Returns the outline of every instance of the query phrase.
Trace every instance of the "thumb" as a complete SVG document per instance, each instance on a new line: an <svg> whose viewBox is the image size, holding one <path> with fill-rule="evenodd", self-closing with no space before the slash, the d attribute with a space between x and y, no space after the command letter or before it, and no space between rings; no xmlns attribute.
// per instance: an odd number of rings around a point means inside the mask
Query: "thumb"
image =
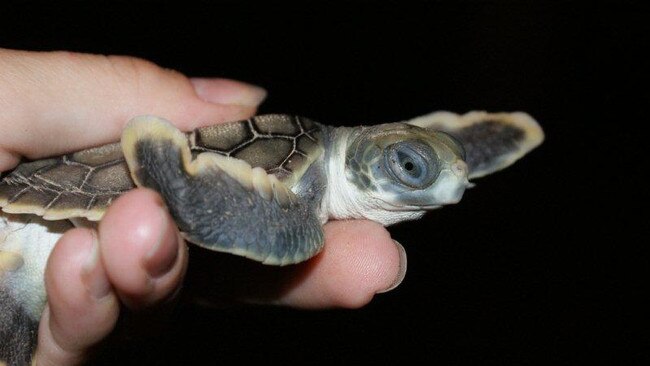
<svg viewBox="0 0 650 366"><path fill-rule="evenodd" d="M11 168L23 156L34 159L118 141L123 127L134 115L153 114L171 120L183 131L206 125L248 118L255 113L257 106L267 95L263 89L245 83L221 79L199 79L192 81L181 73L160 67L150 62L133 57L92 55L66 52L31 52L0 49L0 108L4 111L0 117L0 171Z"/></svg>
<svg viewBox="0 0 650 366"><path fill-rule="evenodd" d="M202 99L207 102L216 104L237 105L253 107L257 107L266 97L266 91L262 88L234 80L217 78L191 78L190 80L197 95Z"/></svg>

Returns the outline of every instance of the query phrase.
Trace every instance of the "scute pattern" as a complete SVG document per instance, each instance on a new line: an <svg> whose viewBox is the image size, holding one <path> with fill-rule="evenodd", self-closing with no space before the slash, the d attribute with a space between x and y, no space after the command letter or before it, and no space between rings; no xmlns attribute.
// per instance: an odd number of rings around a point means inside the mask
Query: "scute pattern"
<svg viewBox="0 0 650 366"><path fill-rule="evenodd" d="M4 177L0 183L0 204L7 213L33 213L53 219L81 216L97 221L116 197L135 187L118 142L69 154L56 158L39 160L22 164ZM284 115L264 115L241 121L205 127L186 133L193 155L207 151L244 160L254 167L260 167L290 186L299 179L307 168L317 157L322 147L320 143L320 125L304 118Z"/></svg>
<svg viewBox="0 0 650 366"><path fill-rule="evenodd" d="M22 164L6 177L0 186L0 202L6 212L48 214L53 218L66 215L65 210L103 211L112 201L117 196L135 186L126 171L126 166L123 158L114 159L106 159L107 155L112 158L118 145L103 149L103 153L90 159L84 159L88 154L68 154L55 159L50 159ZM107 181L97 185L95 179L105 177L106 172L113 172ZM85 163L79 161L74 158L80 157Z"/></svg>
<svg viewBox="0 0 650 366"><path fill-rule="evenodd" d="M315 123L305 118L285 115L262 115L247 120L228 124L229 138L229 143L224 143L225 125L216 125L197 129L190 136L190 146L192 151L196 153L208 151L244 160L255 167L262 167L270 174L274 174L278 179L283 180L294 174L300 175L308 167L297 162L313 163L313 156L316 151L321 148L320 139L320 127ZM311 159L300 159L296 157L311 158Z"/></svg>

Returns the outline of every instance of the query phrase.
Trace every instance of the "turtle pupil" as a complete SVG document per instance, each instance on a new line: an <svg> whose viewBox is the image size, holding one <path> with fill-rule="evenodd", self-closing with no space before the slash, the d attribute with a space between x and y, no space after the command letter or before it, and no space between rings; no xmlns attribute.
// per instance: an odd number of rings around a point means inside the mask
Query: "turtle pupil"
<svg viewBox="0 0 650 366"><path fill-rule="evenodd" d="M438 172L436 163L438 158L431 147L418 141L408 141L408 140L389 145L386 149L384 155L384 165L387 169L390 175L400 183L410 188L421 189L428 187L437 178Z"/></svg>

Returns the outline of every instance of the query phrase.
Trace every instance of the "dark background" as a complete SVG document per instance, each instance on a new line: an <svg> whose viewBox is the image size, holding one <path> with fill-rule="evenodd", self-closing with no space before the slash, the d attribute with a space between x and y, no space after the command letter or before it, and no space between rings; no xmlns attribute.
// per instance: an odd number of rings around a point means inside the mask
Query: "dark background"
<svg viewBox="0 0 650 366"><path fill-rule="evenodd" d="M246 362L403 362L408 359L437 364L582 364L593 358L609 364L641 364L648 359L649 336L637 326L647 315L635 311L646 278L635 271L649 265L642 248L648 240L644 210L648 194L640 175L647 170L646 133L650 98L647 55L649 10L640 2L555 2L541 1L433 1L428 3L396 2L384 6L362 1L347 5L266 3L262 7L227 1L178 6L124 3L65 6L0 6L0 47L39 50L64 50L139 56L192 76L225 76L265 86L270 94L259 113L294 113L336 126L403 120L435 110L527 111L541 123L547 135L545 144L510 169L480 180L459 205L430 213L424 219L390 228L393 237L405 245L409 258L407 279L396 291L376 297L370 305L358 310L301 311L275 308L237 307L216 310L185 305L176 309L162 331L151 332L103 352L101 364L230 364Z"/></svg>

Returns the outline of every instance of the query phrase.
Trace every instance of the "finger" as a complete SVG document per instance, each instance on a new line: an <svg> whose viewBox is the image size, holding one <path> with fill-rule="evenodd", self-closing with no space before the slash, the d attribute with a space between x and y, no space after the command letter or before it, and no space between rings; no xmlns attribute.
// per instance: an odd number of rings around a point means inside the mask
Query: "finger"
<svg viewBox="0 0 650 366"><path fill-rule="evenodd" d="M176 227L158 195L153 190L137 189L128 192L114 202L103 217L98 230L102 258L109 279L120 299L129 306L136 308L161 302L175 294L180 285L187 266L187 249Z"/></svg>
<svg viewBox="0 0 650 366"><path fill-rule="evenodd" d="M311 308L338 307L357 308L368 304L376 294L387 292L397 287L404 279L406 272L406 254L404 248L391 238L387 230L379 224L365 220L335 221L325 225L326 245L322 253L313 260L304 264L297 270L303 274L297 278L277 300L280 304Z"/></svg>
<svg viewBox="0 0 650 366"><path fill-rule="evenodd" d="M190 80L197 95L202 99L208 102L217 104L238 105L257 107L265 99L267 94L265 90L256 86L229 79L209 78L191 78Z"/></svg>
<svg viewBox="0 0 650 366"><path fill-rule="evenodd" d="M143 114L153 114L171 120L184 131L204 125L249 118L266 94L261 88L242 83L217 79L202 79L193 83L181 73L161 68L150 62L132 57L91 55L65 52L26 52L0 49L0 107L3 111L0 122L4 132L0 138L0 170L7 170L18 156L37 158L117 141L123 127L132 117ZM236 104L222 103L236 100Z"/></svg>
<svg viewBox="0 0 650 366"><path fill-rule="evenodd" d="M325 225L326 242L323 251L310 261L298 265L283 267L264 266L254 262L230 255L218 255L202 250L194 255L185 290L192 297L204 304L217 304L230 300L258 303L279 304L305 308L327 308L334 307L355 308L365 305L377 294L391 290L401 283L404 278L406 270L406 255L403 247L391 239L385 228L375 222L364 220L334 221Z"/></svg>
<svg viewBox="0 0 650 366"><path fill-rule="evenodd" d="M111 288L99 257L99 250L96 236L90 229L73 229L65 234L58 242L49 258L45 276L48 299L48 304L41 318L36 355L36 360L47 360L47 365L72 365L82 362L88 349L106 336L115 326L119 311L118 301Z"/></svg>

